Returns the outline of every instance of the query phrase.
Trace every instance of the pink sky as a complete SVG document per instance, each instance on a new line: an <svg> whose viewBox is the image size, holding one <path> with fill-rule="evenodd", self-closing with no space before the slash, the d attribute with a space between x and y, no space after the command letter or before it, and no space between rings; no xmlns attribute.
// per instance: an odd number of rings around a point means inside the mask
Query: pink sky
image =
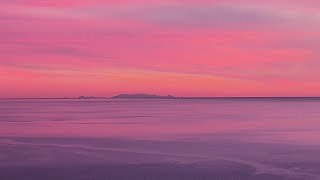
<svg viewBox="0 0 320 180"><path fill-rule="evenodd" d="M121 93L141 93L170 94L178 96L320 96L320 2L316 0L186 0L58 0L0 0L0 97L73 97L82 95L109 96Z"/></svg>

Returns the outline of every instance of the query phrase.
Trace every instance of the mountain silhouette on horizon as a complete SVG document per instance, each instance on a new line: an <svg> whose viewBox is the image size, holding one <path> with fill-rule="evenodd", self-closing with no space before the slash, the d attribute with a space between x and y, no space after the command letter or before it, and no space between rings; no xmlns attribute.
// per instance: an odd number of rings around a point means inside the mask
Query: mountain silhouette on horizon
<svg viewBox="0 0 320 180"><path fill-rule="evenodd" d="M170 95L166 96L157 95L151 94L122 94L115 96L114 96L110 98L126 99L173 99L177 97L175 97Z"/></svg>
<svg viewBox="0 0 320 180"><path fill-rule="evenodd" d="M80 96L76 99L106 99L106 97L102 97L90 96Z"/></svg>

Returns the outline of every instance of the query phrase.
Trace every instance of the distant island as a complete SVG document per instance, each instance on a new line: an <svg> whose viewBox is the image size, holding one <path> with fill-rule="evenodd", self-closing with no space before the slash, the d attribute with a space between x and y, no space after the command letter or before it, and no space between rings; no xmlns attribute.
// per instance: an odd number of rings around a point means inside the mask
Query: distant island
<svg viewBox="0 0 320 180"><path fill-rule="evenodd" d="M241 99L254 100L314 100L319 101L320 97L314 97L310 96L302 97L289 97L291 96L283 97L273 97L261 96L243 97L239 96L221 97L207 97L203 96L193 97L177 97L170 95L165 96L152 94L121 94L111 97L88 96L70 97L50 97L38 98L40 97L30 98L0 98L0 100L3 99L78 99L82 100L91 99L196 99L201 100L220 99L224 99L224 100L228 99L232 100L236 99L243 100Z"/></svg>
<svg viewBox="0 0 320 180"><path fill-rule="evenodd" d="M155 95L151 94L122 94L115 96L114 96L110 98L119 99L175 99L176 97L170 95L166 96Z"/></svg>
<svg viewBox="0 0 320 180"><path fill-rule="evenodd" d="M88 96L80 96L76 99L106 99L106 97L102 97Z"/></svg>

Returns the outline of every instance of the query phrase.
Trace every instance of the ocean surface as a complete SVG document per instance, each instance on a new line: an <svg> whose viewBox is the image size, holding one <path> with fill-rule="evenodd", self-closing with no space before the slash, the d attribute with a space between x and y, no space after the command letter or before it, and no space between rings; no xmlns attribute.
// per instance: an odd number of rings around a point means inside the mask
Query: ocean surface
<svg viewBox="0 0 320 180"><path fill-rule="evenodd" d="M4 99L0 100L0 180L292 180L320 180L320 98L220 98L218 99L179 99L145 100L107 99Z"/></svg>

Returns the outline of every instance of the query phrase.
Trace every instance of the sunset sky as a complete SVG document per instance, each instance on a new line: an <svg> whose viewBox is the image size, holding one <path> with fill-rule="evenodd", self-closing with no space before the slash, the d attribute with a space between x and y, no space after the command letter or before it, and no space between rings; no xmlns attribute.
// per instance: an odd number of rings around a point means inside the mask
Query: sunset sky
<svg viewBox="0 0 320 180"><path fill-rule="evenodd" d="M110 96L122 93L146 93L181 96L320 96L320 0L314 0L117 0L0 0L0 97L76 97L81 95L92 96Z"/></svg>

